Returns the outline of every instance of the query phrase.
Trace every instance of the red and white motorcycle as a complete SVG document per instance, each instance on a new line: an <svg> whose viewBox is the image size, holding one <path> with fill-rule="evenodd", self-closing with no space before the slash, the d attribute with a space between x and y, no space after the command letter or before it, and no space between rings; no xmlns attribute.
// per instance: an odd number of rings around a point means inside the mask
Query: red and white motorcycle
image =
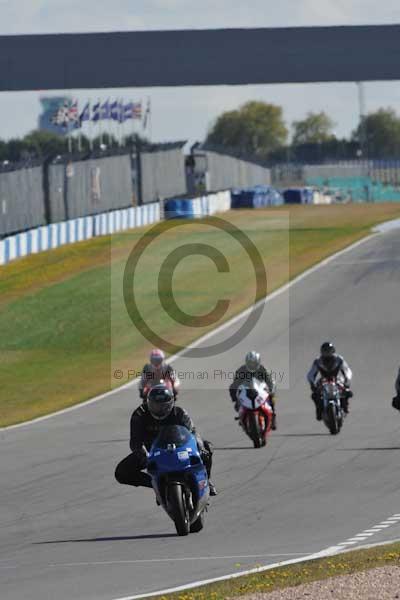
<svg viewBox="0 0 400 600"><path fill-rule="evenodd" d="M237 390L237 405L239 414L238 419L240 425L253 442L255 448L259 448L266 445L268 435L271 430L273 413L271 405L270 405L268 388L265 382L254 378L250 381L240 385Z"/></svg>

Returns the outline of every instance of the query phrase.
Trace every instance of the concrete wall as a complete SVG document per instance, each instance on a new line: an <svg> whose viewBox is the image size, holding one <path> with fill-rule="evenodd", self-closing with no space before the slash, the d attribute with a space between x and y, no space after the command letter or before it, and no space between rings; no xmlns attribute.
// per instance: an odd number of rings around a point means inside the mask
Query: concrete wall
<svg viewBox="0 0 400 600"><path fill-rule="evenodd" d="M210 151L205 151L207 168L207 189L212 191L229 188L244 188L256 185L269 185L271 182L271 177L270 170L262 166L230 156Z"/></svg>
<svg viewBox="0 0 400 600"><path fill-rule="evenodd" d="M142 199L143 204L156 201L162 198L166 198L185 194L187 190L184 159L182 148L169 149L152 152L143 152L140 157L141 163Z"/></svg>
<svg viewBox="0 0 400 600"><path fill-rule="evenodd" d="M13 232L19 231L39 226L46 222L42 183L42 167L38 167L26 168L14 171L0 173L0 236Z"/></svg>
<svg viewBox="0 0 400 600"><path fill-rule="evenodd" d="M135 200L132 182L131 160L129 155L118 155L64 164L53 164L49 166L49 196L51 223L100 213L109 210L131 206Z"/></svg>

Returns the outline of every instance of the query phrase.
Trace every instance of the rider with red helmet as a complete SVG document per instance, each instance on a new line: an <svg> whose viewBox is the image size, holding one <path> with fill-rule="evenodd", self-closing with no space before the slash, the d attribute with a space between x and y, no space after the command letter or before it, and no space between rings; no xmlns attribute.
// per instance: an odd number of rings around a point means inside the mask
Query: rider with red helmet
<svg viewBox="0 0 400 600"><path fill-rule="evenodd" d="M144 399L151 388L163 382L170 386L174 396L176 399L180 382L172 366L165 361L165 355L163 351L159 349L153 349L150 354L149 358L149 362L144 365L139 386L140 398Z"/></svg>

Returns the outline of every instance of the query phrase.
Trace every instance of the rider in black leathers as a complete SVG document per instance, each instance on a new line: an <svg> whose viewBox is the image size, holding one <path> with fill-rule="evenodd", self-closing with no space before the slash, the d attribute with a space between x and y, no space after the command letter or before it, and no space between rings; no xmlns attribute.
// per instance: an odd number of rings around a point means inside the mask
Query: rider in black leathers
<svg viewBox="0 0 400 600"><path fill-rule="evenodd" d="M147 400L132 413L130 424L130 448L132 453L122 460L116 467L115 476L119 483L134 486L152 487L151 478L145 471L147 464L147 454L162 427L172 425L182 425L195 435L201 456L210 479L212 464L212 448L210 443L200 437L196 432L193 421L185 410L175 404L173 394L167 386L161 384L153 387L148 395ZM217 494L215 486L209 480L210 492L212 496Z"/></svg>
<svg viewBox="0 0 400 600"><path fill-rule="evenodd" d="M320 352L320 356L314 360L312 365L307 375L307 379L311 388L311 396L316 408L316 418L319 422L322 418L322 413L321 396L318 381L324 377L333 377L344 385L344 393L341 399L342 408L346 414L349 410L348 400L353 396L350 386L352 378L352 372L349 366L342 356L337 354L334 345L330 342L326 342L321 345Z"/></svg>
<svg viewBox="0 0 400 600"><path fill-rule="evenodd" d="M269 392L269 400L273 413L271 428L276 431L275 389L276 387L273 377L261 363L259 353L255 351L251 351L246 354L245 360L245 364L240 367L236 370L234 380L229 388L230 397L235 406L235 410L239 409L237 398L237 390L239 386L247 382L250 383L253 378L257 379L260 381L265 381Z"/></svg>

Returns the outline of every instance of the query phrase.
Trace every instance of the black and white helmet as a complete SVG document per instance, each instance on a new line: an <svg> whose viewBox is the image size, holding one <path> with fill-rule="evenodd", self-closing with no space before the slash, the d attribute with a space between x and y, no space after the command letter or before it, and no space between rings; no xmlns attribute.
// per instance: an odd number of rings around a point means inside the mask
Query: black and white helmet
<svg viewBox="0 0 400 600"><path fill-rule="evenodd" d="M322 364L328 368L332 367L335 361L336 350L334 344L328 341L322 344L320 350L321 356L321 360Z"/></svg>
<svg viewBox="0 0 400 600"><path fill-rule="evenodd" d="M160 384L153 387L150 391L147 398L147 406L150 413L155 420L162 420L168 417L172 411L174 406L174 399L173 394L169 388L165 384Z"/></svg>
<svg viewBox="0 0 400 600"><path fill-rule="evenodd" d="M253 373L259 369L260 365L260 354L255 351L251 351L246 354L245 361L246 368L247 368L249 372Z"/></svg>

